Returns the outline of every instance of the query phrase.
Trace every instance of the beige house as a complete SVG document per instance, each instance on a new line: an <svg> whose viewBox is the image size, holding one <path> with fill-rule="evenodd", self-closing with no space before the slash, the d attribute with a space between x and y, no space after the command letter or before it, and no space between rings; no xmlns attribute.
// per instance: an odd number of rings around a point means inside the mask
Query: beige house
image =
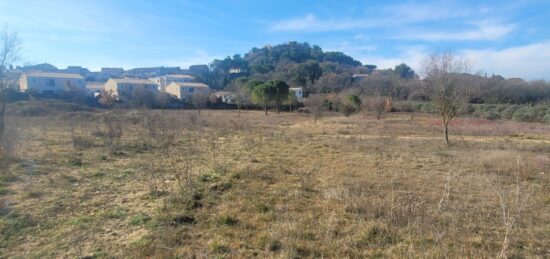
<svg viewBox="0 0 550 259"><path fill-rule="evenodd" d="M194 83L190 82L180 83L175 82L167 85L165 89L166 93L172 94L181 100L190 100L194 95L198 94L202 94L207 95L210 93L210 89L208 85L201 83Z"/></svg>
<svg viewBox="0 0 550 259"><path fill-rule="evenodd" d="M165 91L166 86L172 83L180 83L191 82L195 79L193 76L181 74L170 74L172 75L167 75L151 78L149 79L154 82L158 85L159 92L160 91Z"/></svg>
<svg viewBox="0 0 550 259"><path fill-rule="evenodd" d="M29 91L33 91L41 94L48 93L57 93L68 90L73 89L85 89L85 80L81 75L77 74L58 73L50 72L26 72L22 73L19 79L19 85L20 91L26 92Z"/></svg>
<svg viewBox="0 0 550 259"><path fill-rule="evenodd" d="M106 82L104 87L106 91L117 97L126 96L131 96L133 91L150 91L156 94L158 91L158 87L154 82L147 79L129 78L111 78Z"/></svg>

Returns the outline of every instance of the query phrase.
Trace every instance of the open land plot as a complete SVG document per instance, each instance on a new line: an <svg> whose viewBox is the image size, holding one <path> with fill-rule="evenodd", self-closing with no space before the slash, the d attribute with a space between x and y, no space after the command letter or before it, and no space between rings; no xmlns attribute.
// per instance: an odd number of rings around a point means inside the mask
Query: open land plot
<svg viewBox="0 0 550 259"><path fill-rule="evenodd" d="M55 116L9 118L12 160L4 164L0 178L0 257L252 257L265 258L312 257L345 258L380 257L549 257L550 253L550 125L458 118L451 127L451 147L445 146L439 120L428 115L390 114L379 120L372 116L356 115L348 117L328 115L315 123L309 114L289 113L264 115L256 111L211 111L171 111L124 110L116 111L63 113Z"/></svg>

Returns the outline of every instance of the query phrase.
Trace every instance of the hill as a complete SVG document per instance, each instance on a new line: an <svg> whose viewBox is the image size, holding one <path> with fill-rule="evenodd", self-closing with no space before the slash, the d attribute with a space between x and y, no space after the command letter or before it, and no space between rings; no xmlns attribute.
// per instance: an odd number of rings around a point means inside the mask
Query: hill
<svg viewBox="0 0 550 259"><path fill-rule="evenodd" d="M323 75L332 73L343 74L350 78L353 72L369 72L376 66L364 66L358 61L342 52L324 51L318 46L307 43L291 42L286 43L273 46L269 45L262 48L254 48L242 56L237 54L229 56L222 60L215 60L210 64L211 71L201 75L200 79L216 89L222 89L230 85L232 81L238 78L269 79L277 79L285 81L293 86L308 87L320 79Z"/></svg>

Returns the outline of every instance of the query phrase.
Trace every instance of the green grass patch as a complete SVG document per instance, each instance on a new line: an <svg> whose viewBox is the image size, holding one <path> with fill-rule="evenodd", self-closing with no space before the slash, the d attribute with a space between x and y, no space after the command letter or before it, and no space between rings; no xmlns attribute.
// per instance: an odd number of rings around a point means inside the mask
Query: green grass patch
<svg viewBox="0 0 550 259"><path fill-rule="evenodd" d="M130 218L130 224L135 226L139 225L143 225L150 221L151 219L151 217L149 215L145 214L137 214L139 215L135 215Z"/></svg>
<svg viewBox="0 0 550 259"><path fill-rule="evenodd" d="M229 226L234 226L238 224L239 222L239 220L231 216L227 215L224 215L218 218L218 223L222 225Z"/></svg>

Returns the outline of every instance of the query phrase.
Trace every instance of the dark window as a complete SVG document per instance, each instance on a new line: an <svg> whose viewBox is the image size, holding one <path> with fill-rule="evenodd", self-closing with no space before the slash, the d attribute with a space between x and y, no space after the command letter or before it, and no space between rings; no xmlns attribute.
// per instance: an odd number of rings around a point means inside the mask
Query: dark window
<svg viewBox="0 0 550 259"><path fill-rule="evenodd" d="M53 79L46 79L46 86L55 86L55 80Z"/></svg>
<svg viewBox="0 0 550 259"><path fill-rule="evenodd" d="M194 88L190 87L192 88L189 88L189 92L192 93L194 92Z"/></svg>

